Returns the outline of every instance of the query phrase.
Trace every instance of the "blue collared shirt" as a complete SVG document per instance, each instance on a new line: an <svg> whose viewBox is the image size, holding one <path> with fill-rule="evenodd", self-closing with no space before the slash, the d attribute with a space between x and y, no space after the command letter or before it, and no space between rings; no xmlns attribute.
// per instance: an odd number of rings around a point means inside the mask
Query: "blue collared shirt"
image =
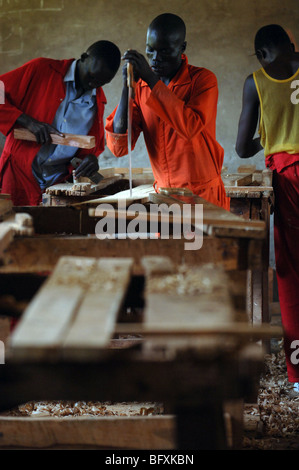
<svg viewBox="0 0 299 470"><path fill-rule="evenodd" d="M76 98L77 91L75 85L75 71L77 61L73 61L64 78L66 86L66 94L64 99L59 106L52 124L56 129L63 133L69 133L83 135L87 136L93 123L96 111L96 89L91 90L86 92L78 98ZM69 146L50 144L43 144L33 162L32 167L33 173L39 184L41 189L45 189L69 174L68 169L68 165L79 148Z"/></svg>

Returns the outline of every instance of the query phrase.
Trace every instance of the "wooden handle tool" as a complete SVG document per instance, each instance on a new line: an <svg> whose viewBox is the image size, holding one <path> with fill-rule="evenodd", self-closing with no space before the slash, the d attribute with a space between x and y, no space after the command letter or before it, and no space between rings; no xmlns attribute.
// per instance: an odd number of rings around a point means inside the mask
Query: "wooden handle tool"
<svg viewBox="0 0 299 470"><path fill-rule="evenodd" d="M90 149L95 147L95 136L90 136L71 134L65 133L63 138L56 134L51 134L52 143L55 144L64 145L74 147ZM14 130L14 138L24 140L36 142L36 136L28 130L24 128L18 128Z"/></svg>
<svg viewBox="0 0 299 470"><path fill-rule="evenodd" d="M133 66L131 63L128 63L127 66L127 84L128 88L130 88L132 92L131 95L131 96L134 100L135 90L135 84L136 84L134 79Z"/></svg>

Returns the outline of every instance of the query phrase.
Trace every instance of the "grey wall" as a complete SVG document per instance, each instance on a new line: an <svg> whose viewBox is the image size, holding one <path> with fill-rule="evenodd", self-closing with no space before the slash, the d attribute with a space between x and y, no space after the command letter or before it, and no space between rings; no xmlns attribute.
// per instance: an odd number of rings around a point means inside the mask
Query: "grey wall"
<svg viewBox="0 0 299 470"><path fill-rule="evenodd" d="M217 126L217 136L225 151L225 165L233 172L238 166L247 162L238 158L234 149L244 81L247 75L260 66L253 54L253 41L255 33L259 27L273 22L278 23L293 33L298 44L299 0L172 0L28 0L0 0L0 72L2 73L17 67L32 58L42 56L56 58L78 57L93 42L99 39L107 39L117 43L123 53L128 48L135 48L144 52L146 30L149 23L156 15L168 11L180 15L185 21L187 28L187 54L190 63L208 68L217 74L219 85L219 100ZM117 104L121 86L121 69L111 84L104 87L108 101L106 115L112 111ZM142 138L133 154L133 167L148 167L149 162ZM104 167L117 166L127 166L127 158L115 159L107 148L102 155L100 165ZM261 169L265 166L262 152L249 161Z"/></svg>

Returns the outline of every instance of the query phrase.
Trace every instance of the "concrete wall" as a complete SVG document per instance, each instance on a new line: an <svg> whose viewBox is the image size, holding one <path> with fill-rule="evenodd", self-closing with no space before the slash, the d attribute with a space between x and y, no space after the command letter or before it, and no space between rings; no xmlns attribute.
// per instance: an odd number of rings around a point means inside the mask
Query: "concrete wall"
<svg viewBox="0 0 299 470"><path fill-rule="evenodd" d="M225 151L225 165L233 172L241 163L255 163L259 169L264 167L263 152L246 162L238 158L234 149L241 104L243 82L246 76L259 66L256 58L252 56L254 35L258 28L268 23L278 23L293 33L298 44L299 0L163 0L0 0L0 73L8 71L35 57L42 56L56 58L78 57L93 42L100 39L107 39L117 43L123 53L128 48L135 48L144 52L147 26L154 17L163 12L170 12L180 15L185 21L187 28L187 54L190 63L208 68L217 74L219 85L219 100L217 126L217 136ZM104 87L108 102L106 114L111 112L117 104L121 87L121 69L111 84ZM142 138L133 154L133 167L146 167L150 165ZM117 161L106 148L101 158L100 167L127 166L127 157Z"/></svg>

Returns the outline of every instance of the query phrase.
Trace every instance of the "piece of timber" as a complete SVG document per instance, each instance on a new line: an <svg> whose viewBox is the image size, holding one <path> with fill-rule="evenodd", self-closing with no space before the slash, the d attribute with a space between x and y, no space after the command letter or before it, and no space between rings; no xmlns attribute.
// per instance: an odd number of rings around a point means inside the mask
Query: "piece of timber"
<svg viewBox="0 0 299 470"><path fill-rule="evenodd" d="M235 187L231 186L227 186L226 189L226 193L229 197L240 198L245 197L256 198L260 198L262 194L268 197L272 196L273 192L273 187L271 186L241 186Z"/></svg>
<svg viewBox="0 0 299 470"><path fill-rule="evenodd" d="M132 189L132 195L129 190L122 191L113 195L101 197L99 198L83 202L82 204L94 205L103 204L116 204L120 203L123 205L127 206L131 204L136 202L141 203L147 203L150 199L150 194L154 192L153 185L151 184L145 184L136 187Z"/></svg>
<svg viewBox="0 0 299 470"><path fill-rule="evenodd" d="M154 222L156 219L160 222L183 225L188 216L190 224L203 234L214 236L251 237L264 239L266 235L265 224L263 221L253 220L247 220L212 204L199 197L186 198L192 200L192 205L187 206L188 202L182 201L178 195L168 196L146 191L143 202L149 201L155 204L149 205L148 212L144 207L144 211L139 210L138 217L138 221ZM101 202L113 203L118 201L126 206L133 201L124 197L125 199L110 197L93 200L92 203L97 202L98 206L95 208L89 208L89 215L92 217L98 217L105 214L105 218L133 220L137 217L135 209L131 210L116 209L105 207L105 210L101 208ZM142 191L136 194L138 202L142 202ZM203 213L197 212L199 207L203 207ZM184 204L187 209L184 214ZM165 210L166 205L169 210Z"/></svg>
<svg viewBox="0 0 299 470"><path fill-rule="evenodd" d="M76 183L61 183L51 186L46 189L45 193L52 196L83 196L94 193L100 190L105 188L119 180L122 179L122 175L115 175L110 177L106 177L101 181L97 184L92 183L85 178L85 181L80 181L80 180Z"/></svg>
<svg viewBox="0 0 299 470"><path fill-rule="evenodd" d="M243 174L245 175L237 174L222 174L222 180L224 184L225 188L227 186L244 186L248 184L251 184L253 180L253 175L254 174L251 173L247 174Z"/></svg>
<svg viewBox="0 0 299 470"><path fill-rule="evenodd" d="M197 267L184 266L176 267L168 257L159 257L149 256L142 259L142 263L145 270L146 278L145 294L146 306L144 316L144 327L153 330L155 325L164 328L193 328L225 324L234 320L234 311L228 287L228 278L221 267L215 267L212 263Z"/></svg>
<svg viewBox="0 0 299 470"><path fill-rule="evenodd" d="M28 213L21 213L14 214L10 214L1 222L0 220L0 260L4 256L4 252L12 241L16 235L23 236L32 236L34 233L32 218ZM2 201L0 198L0 204Z"/></svg>
<svg viewBox="0 0 299 470"><path fill-rule="evenodd" d="M87 149L91 149L95 147L95 136L76 135L76 134L65 133L63 137L56 134L50 134L53 144L63 145ZM34 134L26 129L20 128L18 129L14 129L14 138L23 140L32 141L36 142L36 138Z"/></svg>
<svg viewBox="0 0 299 470"><path fill-rule="evenodd" d="M183 238L179 239L122 239L106 239L100 240L95 236L49 236L45 235L22 238L15 238L9 245L6 250L3 264L0 268L0 273L26 273L51 272L61 256L75 256L116 257L125 256L134 258L134 271L137 275L141 270L140 261L142 256L151 254L169 256L177 263L184 262L189 265L208 263L211 262L230 270L264 269L264 239L250 238L252 233L248 233L248 238L238 237L204 237L202 249L189 250L188 245L193 243Z"/></svg>
<svg viewBox="0 0 299 470"><path fill-rule="evenodd" d="M107 346L114 328L116 318L121 308L128 285L132 264L132 259L105 259L70 257L61 257L52 274L43 285L25 311L10 340L10 347L16 357L28 357L38 359L60 356L71 350L74 357L79 347L81 357L91 349L97 350Z"/></svg>
<svg viewBox="0 0 299 470"><path fill-rule="evenodd" d="M197 226L196 208L199 204L203 209L202 229L205 234L213 236L229 236L248 237L265 238L266 234L266 229L264 221L251 220L247 220L240 217L197 196L182 196L173 192L171 196L167 196L163 194L153 193L150 194L150 201L159 205L166 203L171 209L171 205L180 204L184 212L184 205L188 204L190 208L190 213L192 217L192 225ZM198 225L199 231L201 228L200 223Z"/></svg>
<svg viewBox="0 0 299 470"><path fill-rule="evenodd" d="M3 220L4 217L12 213L13 205L9 195L0 194L0 221Z"/></svg>
<svg viewBox="0 0 299 470"><path fill-rule="evenodd" d="M1 436L0 447L45 449L46 448L52 449L71 446L75 449L96 449L138 449L142 450L149 449L175 449L176 443L175 416L169 416L155 415L157 416L86 416L57 418L53 417L18 417L0 416L0 423Z"/></svg>

